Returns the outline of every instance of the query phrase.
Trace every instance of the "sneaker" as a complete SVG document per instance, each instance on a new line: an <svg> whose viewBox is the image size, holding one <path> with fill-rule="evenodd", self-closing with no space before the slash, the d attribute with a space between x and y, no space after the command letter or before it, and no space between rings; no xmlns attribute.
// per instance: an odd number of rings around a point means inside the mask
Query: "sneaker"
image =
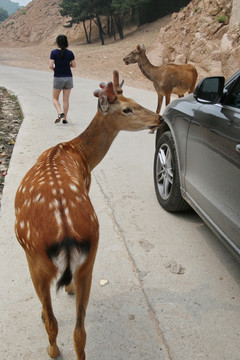
<svg viewBox="0 0 240 360"><path fill-rule="evenodd" d="M59 123L64 117L64 113L60 113L62 114L59 114L57 120L56 118L55 123Z"/></svg>

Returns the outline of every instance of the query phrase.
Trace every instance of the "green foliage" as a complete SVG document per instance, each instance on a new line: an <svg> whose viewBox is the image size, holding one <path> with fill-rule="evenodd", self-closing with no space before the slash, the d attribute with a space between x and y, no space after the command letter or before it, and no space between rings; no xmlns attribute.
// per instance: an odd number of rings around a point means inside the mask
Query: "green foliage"
<svg viewBox="0 0 240 360"><path fill-rule="evenodd" d="M84 27L87 40L87 42L91 42L87 33L87 28L85 24L86 21L90 21L90 29L92 20L97 24L99 31L99 35L102 41L104 45L104 34L100 16L106 16L108 27L108 32L109 36L113 34L115 39L115 25L121 39L123 39L123 30L125 17L131 14L136 19L139 25L155 20L160 17L164 16L174 11L176 11L190 2L190 0L167 0L169 1L163 0L62 0L60 7L60 14L63 16L70 16L67 27L71 27L73 24L82 22Z"/></svg>
<svg viewBox="0 0 240 360"><path fill-rule="evenodd" d="M136 7L140 4L146 2L146 0L112 0L111 3L111 10L118 12L127 12L132 8Z"/></svg>
<svg viewBox="0 0 240 360"><path fill-rule="evenodd" d="M178 11L184 7L189 4L190 0L177 0L179 1L173 0L147 0L140 6L139 11L139 25L141 25L145 23L150 22L167 15L174 12Z"/></svg>
<svg viewBox="0 0 240 360"><path fill-rule="evenodd" d="M2 8L0 8L0 22L4 21L9 16L7 11Z"/></svg>
<svg viewBox="0 0 240 360"><path fill-rule="evenodd" d="M217 19L218 22L221 23L226 23L227 21L227 16L223 15L220 15Z"/></svg>

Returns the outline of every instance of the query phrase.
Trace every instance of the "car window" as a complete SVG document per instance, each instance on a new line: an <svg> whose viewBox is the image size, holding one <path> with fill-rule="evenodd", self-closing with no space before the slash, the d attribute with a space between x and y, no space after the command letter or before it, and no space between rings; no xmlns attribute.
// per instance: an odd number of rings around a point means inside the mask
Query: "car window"
<svg viewBox="0 0 240 360"><path fill-rule="evenodd" d="M225 105L227 105L235 107L240 109L240 76L235 83L233 87L230 92L230 93L225 102Z"/></svg>

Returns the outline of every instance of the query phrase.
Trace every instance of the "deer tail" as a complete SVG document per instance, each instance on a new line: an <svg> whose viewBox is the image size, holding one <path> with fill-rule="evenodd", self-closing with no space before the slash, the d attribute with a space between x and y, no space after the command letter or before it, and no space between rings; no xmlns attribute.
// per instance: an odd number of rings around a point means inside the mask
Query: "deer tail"
<svg viewBox="0 0 240 360"><path fill-rule="evenodd" d="M90 251L90 240L77 240L73 238L65 238L60 242L56 242L47 248L47 255L53 262L56 266L60 275L56 285L57 291L61 288L71 283L73 275L76 269L84 263Z"/></svg>

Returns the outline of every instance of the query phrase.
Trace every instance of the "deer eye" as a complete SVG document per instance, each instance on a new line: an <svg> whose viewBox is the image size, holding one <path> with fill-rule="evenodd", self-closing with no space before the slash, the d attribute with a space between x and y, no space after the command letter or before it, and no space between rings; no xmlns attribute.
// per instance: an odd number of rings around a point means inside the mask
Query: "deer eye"
<svg viewBox="0 0 240 360"><path fill-rule="evenodd" d="M130 108L127 108L123 109L123 111L125 114L129 113L133 113L133 112Z"/></svg>

